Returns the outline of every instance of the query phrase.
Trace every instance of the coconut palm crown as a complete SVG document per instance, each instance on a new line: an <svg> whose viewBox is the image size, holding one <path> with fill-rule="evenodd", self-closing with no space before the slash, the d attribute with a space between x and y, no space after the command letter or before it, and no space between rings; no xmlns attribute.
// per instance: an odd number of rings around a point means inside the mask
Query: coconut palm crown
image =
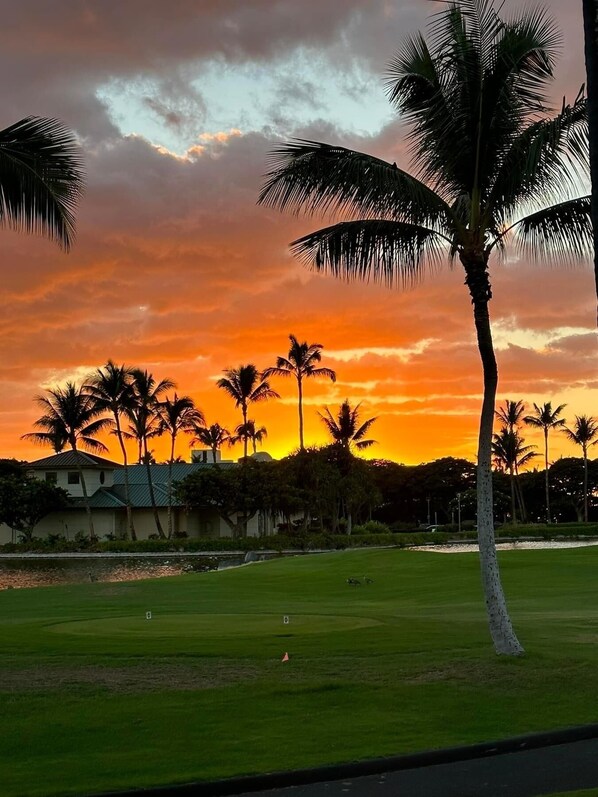
<svg viewBox="0 0 598 797"><path fill-rule="evenodd" d="M584 257L591 251L592 233L589 195L580 196L578 187L588 175L587 106L581 93L555 115L546 112L545 101L561 39L553 21L544 10L522 10L503 20L489 0L453 0L431 19L428 41L420 34L407 39L388 67L389 98L407 125L414 169L412 173L382 159L336 145L299 139L279 146L271 154L270 169L258 202L286 211L331 214L333 223L293 241L291 250L313 269L347 279L376 280L390 285L411 284L444 259L461 262L471 299L484 377L484 394L478 443L478 533L482 574L491 634L497 652L515 656L524 652L511 625L501 584L494 541L491 460L492 429L498 376L487 306L492 296L489 270L491 255L501 254L512 241L524 254L542 259Z"/></svg>
<svg viewBox="0 0 598 797"><path fill-rule="evenodd" d="M24 232L44 235L55 241L67 251L73 242L75 233L75 211L84 186L84 175L81 154L75 136L58 120L31 116L23 119L0 131L0 224Z"/></svg>
<svg viewBox="0 0 598 797"><path fill-rule="evenodd" d="M326 406L323 413L318 413L334 442L338 444L343 448L349 450L353 444L359 451L377 443L372 439L364 439L370 428L377 419L377 415L361 423L359 408L360 410L361 402L351 408L349 400L345 400L339 407L336 419Z"/></svg>
<svg viewBox="0 0 598 797"><path fill-rule="evenodd" d="M336 373L331 369L324 367L316 367L321 361L322 344L317 343L309 344L305 342L300 343L294 335L290 334L289 338L291 343L287 357L278 356L276 366L265 369L262 374L263 379L274 375L281 376L293 376L297 379L299 400L298 402L300 449L304 450L303 394L303 381L307 378L327 377L334 383L336 379Z"/></svg>
<svg viewBox="0 0 598 797"><path fill-rule="evenodd" d="M564 418L559 417L565 408L565 404L560 405L553 409L551 402L547 402L540 406L534 403L534 414L523 417L524 423L530 426L542 429L544 434L545 452L545 491L547 518L547 523L551 523L550 500L549 469L549 449L548 445L549 433L550 429L556 429L563 428L566 422Z"/></svg>
<svg viewBox="0 0 598 797"><path fill-rule="evenodd" d="M584 521L588 522L588 447L598 444L598 419L591 416L582 415L575 417L573 428L563 427L562 431L570 441L580 446L582 450L584 473L583 491L584 495Z"/></svg>

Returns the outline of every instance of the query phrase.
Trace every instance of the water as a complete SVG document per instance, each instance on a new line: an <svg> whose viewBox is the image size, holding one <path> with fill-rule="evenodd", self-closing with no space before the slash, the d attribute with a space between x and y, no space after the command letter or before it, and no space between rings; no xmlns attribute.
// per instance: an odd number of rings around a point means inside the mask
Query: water
<svg viewBox="0 0 598 797"><path fill-rule="evenodd" d="M220 555L167 555L103 556L95 555L58 556L44 557L38 556L0 557L0 589L33 587L72 583L107 582L119 582L179 575L216 570L239 565L245 561L245 555L224 556Z"/></svg>

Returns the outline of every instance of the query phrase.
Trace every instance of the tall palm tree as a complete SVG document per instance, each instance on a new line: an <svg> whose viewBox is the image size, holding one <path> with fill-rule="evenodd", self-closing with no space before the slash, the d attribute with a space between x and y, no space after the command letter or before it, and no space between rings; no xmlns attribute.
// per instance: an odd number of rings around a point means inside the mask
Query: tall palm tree
<svg viewBox="0 0 598 797"><path fill-rule="evenodd" d="M114 425L114 431L119 442L123 459L127 518L127 524L130 536L132 540L136 539L130 495L128 460L122 425L122 418L126 411L134 407L134 397L131 383L133 376L134 368L124 365L117 366L111 359L102 368L98 368L89 378L84 389L93 397L99 409L112 413Z"/></svg>
<svg viewBox="0 0 598 797"><path fill-rule="evenodd" d="M300 343L294 335L290 334L289 338L291 343L287 357L278 356L276 366L265 369L262 374L263 379L276 375L286 377L293 375L297 379L298 391L299 431L300 449L304 451L303 393L303 381L307 378L328 377L332 382L336 382L336 373L331 369L323 367L316 367L317 363L321 362L321 354L322 344L317 343L311 344L304 342Z"/></svg>
<svg viewBox="0 0 598 797"><path fill-rule="evenodd" d="M586 66L589 128L590 132L589 143L591 170L592 194L592 213L594 236L594 264L596 291L598 298L598 0L582 0L583 8L585 43L585 58Z"/></svg>
<svg viewBox="0 0 598 797"><path fill-rule="evenodd" d="M493 438L492 450L495 460L501 468L509 472L510 478L512 517L512 522L516 524L517 520L515 494L515 479L519 468L523 467L537 455L533 450L534 446L526 445L516 429L511 430L505 425Z"/></svg>
<svg viewBox="0 0 598 797"><path fill-rule="evenodd" d="M46 236L68 251L74 239L75 231L75 210L84 186L83 164L80 149L74 135L57 120L31 116L23 119L0 131L0 223L17 230Z"/></svg>
<svg viewBox="0 0 598 797"><path fill-rule="evenodd" d="M496 416L510 432L516 431L519 426L524 414L526 410L526 406L524 402L520 400L515 401L506 399L503 406L499 406L495 414Z"/></svg>
<svg viewBox="0 0 598 797"><path fill-rule="evenodd" d="M257 428L254 420L248 419L247 422L236 427L234 435L230 437L230 444L233 445L238 442L243 441L251 441L254 455L257 451L257 443L262 443L267 436L267 430L265 426Z"/></svg>
<svg viewBox="0 0 598 797"><path fill-rule="evenodd" d="M262 377L254 364L246 364L234 369L224 370L225 377L217 381L217 386L225 391L235 402L235 406L240 407L243 415L243 425L247 425L248 417L248 408L251 403L264 401L273 398L280 398L279 394L271 388L269 382ZM244 458L247 459L248 438L244 436Z"/></svg>
<svg viewBox="0 0 598 797"><path fill-rule="evenodd" d="M134 369L132 375L133 406L125 411L130 423L129 436L137 439L139 450L139 461L145 463L146 469L149 493L157 531L160 538L165 538L156 504L154 488L151 473L151 453L148 446L148 441L154 437L160 435L163 430L160 415L158 410L160 399L166 391L175 388L175 383L168 378L157 382L153 375L146 370Z"/></svg>
<svg viewBox="0 0 598 797"><path fill-rule="evenodd" d="M79 452L81 448L96 452L107 452L107 447L95 437L110 425L110 419L98 417L104 411L85 390L68 381L64 388L47 389L46 395L39 395L34 399L45 413L33 424L39 431L24 434L21 438L31 440L36 443L50 445L56 450L57 444L69 444L75 456L86 511L88 518L90 540L96 539L90 504Z"/></svg>
<svg viewBox="0 0 598 797"><path fill-rule="evenodd" d="M506 399L503 405L499 407L495 414L496 418L502 422L509 432L516 433L518 430L524 414L526 410L526 406L524 402L520 400L512 400ZM526 510L522 492L520 486L518 464L517 459L515 459L514 466L515 479L511 486L515 485L515 489L521 512L521 520L525 523L526 517ZM513 523L517 519L513 517Z"/></svg>
<svg viewBox="0 0 598 797"><path fill-rule="evenodd" d="M548 441L550 429L558 429L564 427L566 422L565 419L559 417L566 406L565 404L560 405L553 410L551 402L547 402L540 406L534 403L534 414L526 416L523 419L527 425L542 429L544 434L545 462L545 485L546 513L547 523L551 524L550 501L549 476L549 448Z"/></svg>
<svg viewBox="0 0 598 797"><path fill-rule="evenodd" d="M157 409L160 422L160 431L169 433L171 440L171 448L168 463L168 528L167 537L171 538L173 529L172 518L172 467L175 460L175 450L176 440L179 433L194 433L195 426L206 423L203 414L196 406L192 398L188 396L179 397L175 391L172 400L168 397L157 405Z"/></svg>
<svg viewBox="0 0 598 797"><path fill-rule="evenodd" d="M552 117L546 113L544 103L561 37L544 10L524 11L502 20L490 0L451 0L432 19L429 45L421 34L407 40L389 67L389 97L409 126L415 175L383 160L338 146L310 141L295 141L279 146L272 154L271 169L259 199L262 204L312 214L319 210L337 215L333 224L294 241L292 250L315 270L350 279L377 280L390 284L417 282L428 264L438 264L443 253L461 262L471 299L484 380L484 393L478 442L478 533L481 569L491 634L497 652L517 656L524 652L512 628L500 579L494 539L491 461L492 428L498 376L488 310L492 295L488 269L492 253L502 252L510 239L517 238L524 250L542 257L584 256L591 248L590 196L576 196L579 175L587 169L587 106L581 94Z"/></svg>
<svg viewBox="0 0 598 797"><path fill-rule="evenodd" d="M213 463L216 464L217 458L217 453L220 448L231 439L230 433L226 428L222 427L217 423L208 426L202 425L194 425L193 430L194 437L191 441L191 445L199 443L209 448L212 452Z"/></svg>
<svg viewBox="0 0 598 797"><path fill-rule="evenodd" d="M352 408L347 399L339 407L336 418L331 413L328 407L324 409L325 414L318 413L334 442L339 444L343 449L350 450L352 445L361 450L367 448L376 443L374 439L364 439L370 428L377 419L377 416L369 419L361 423L359 410L361 403Z"/></svg>
<svg viewBox="0 0 598 797"><path fill-rule="evenodd" d="M587 453L589 445L596 445L598 442L595 438L598 436L598 420L591 416L582 415L575 417L573 429L564 426L563 431L569 440L581 446L584 466L584 481L583 485L584 499L584 521L588 522L588 458Z"/></svg>

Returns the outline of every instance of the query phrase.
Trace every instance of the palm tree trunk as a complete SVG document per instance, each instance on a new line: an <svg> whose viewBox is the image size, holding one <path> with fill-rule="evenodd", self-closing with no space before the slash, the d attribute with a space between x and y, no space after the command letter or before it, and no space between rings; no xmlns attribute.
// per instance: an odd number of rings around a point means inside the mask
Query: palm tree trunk
<svg viewBox="0 0 598 797"><path fill-rule="evenodd" d="M598 296L598 70L598 0L583 0L583 7L585 42L585 55L587 78L588 109L590 156L592 187L592 213L594 240L594 264L597 298Z"/></svg>
<svg viewBox="0 0 598 797"><path fill-rule="evenodd" d="M547 523L550 524L551 522L550 503L549 484L548 463L548 429L547 426L544 430L545 444L545 477L546 509L546 513Z"/></svg>
<svg viewBox="0 0 598 797"><path fill-rule="evenodd" d="M498 378L498 371L493 346L488 309L488 302L492 296L487 271L487 256L481 254L473 259L461 258L466 272L466 282L472 298L477 339L483 370L484 394L479 429L477 475L477 519L481 572L490 632L496 653L507 655L522 655L524 651L515 634L508 612L501 582L494 535L492 470L491 464L492 436Z"/></svg>
<svg viewBox="0 0 598 797"><path fill-rule="evenodd" d="M302 398L303 400L302 391L302 381L300 377L298 379L298 402L299 424L300 450L304 450L304 430L303 419Z"/></svg>
<svg viewBox="0 0 598 797"><path fill-rule="evenodd" d="M246 433L247 419L247 407L244 403L242 407L243 417L243 424L245 428L244 441L244 458L246 461L248 454L247 455L248 446L248 438Z"/></svg>
<svg viewBox="0 0 598 797"><path fill-rule="evenodd" d="M131 502L130 497L129 474L128 469L128 461L127 454L120 425L120 421L118 413L116 411L114 414L118 440L120 445L123 458L125 487L125 494L127 518L127 524L130 534L131 540L136 540L136 533L134 527Z"/></svg>
<svg viewBox="0 0 598 797"><path fill-rule="evenodd" d="M174 456L175 442L175 435L172 435L171 453L168 465L168 538L169 540L172 536L172 468Z"/></svg>
<svg viewBox="0 0 598 797"><path fill-rule="evenodd" d="M89 537L90 541L95 541L97 538L95 533L92 514L84 476L78 450L75 443L71 443L72 449L75 455L81 485L83 493L84 503L88 519L89 529Z"/></svg>
<svg viewBox="0 0 598 797"><path fill-rule="evenodd" d="M584 502L584 522L588 523L588 467L587 450L587 446L584 444L582 447L583 454L584 472L583 488Z"/></svg>
<svg viewBox="0 0 598 797"><path fill-rule="evenodd" d="M512 521L513 525L517 523L516 509L515 494L515 488L513 468L511 467L509 468L510 476L510 487L511 497Z"/></svg>
<svg viewBox="0 0 598 797"><path fill-rule="evenodd" d="M149 454L147 446L147 440L144 440L144 454L143 458L145 462L147 475L148 485L150 496L150 500L157 530L160 538L165 540L165 535L161 524L156 504L152 478L151 475L151 469L149 459Z"/></svg>
<svg viewBox="0 0 598 797"><path fill-rule="evenodd" d="M213 464L216 464L217 458L217 446L213 445L212 448Z"/></svg>

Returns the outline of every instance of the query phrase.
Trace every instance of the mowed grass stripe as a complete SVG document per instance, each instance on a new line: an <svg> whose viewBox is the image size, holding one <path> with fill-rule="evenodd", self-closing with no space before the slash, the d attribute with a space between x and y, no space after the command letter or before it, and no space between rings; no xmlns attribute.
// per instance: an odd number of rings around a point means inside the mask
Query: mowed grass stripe
<svg viewBox="0 0 598 797"><path fill-rule="evenodd" d="M54 587L0 592L0 712L2 795L76 794L294 768L473 742L598 719L595 704L598 682L598 549L588 548L553 551L512 551L499 554L513 620L529 654L522 660L499 659L492 653L482 601L477 556L396 551L354 551L277 560L235 570L142 582ZM362 579L362 586L347 586L347 578ZM287 650L291 661L280 662Z"/></svg>

